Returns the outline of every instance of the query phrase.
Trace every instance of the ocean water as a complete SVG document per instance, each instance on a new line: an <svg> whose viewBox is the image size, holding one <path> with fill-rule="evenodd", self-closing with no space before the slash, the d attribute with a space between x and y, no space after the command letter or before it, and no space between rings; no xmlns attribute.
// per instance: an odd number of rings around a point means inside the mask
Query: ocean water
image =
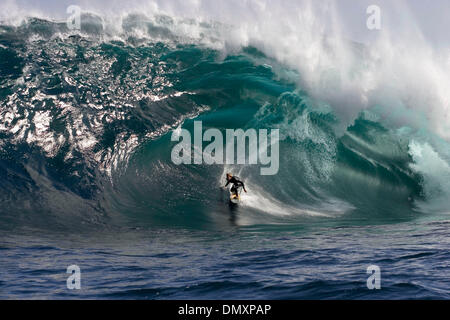
<svg viewBox="0 0 450 320"><path fill-rule="evenodd" d="M316 30L326 9L305 7L300 25L291 25L291 15L281 16L283 6L270 10L252 6L255 18L242 25L232 19L215 20L210 17L214 11L203 3L196 19L178 16L177 11L152 14L121 11L120 18L83 10L81 30L69 30L64 20L36 15L4 20L0 25L0 299L406 299L448 299L450 288L448 244L450 160L448 105L450 83L447 57L423 40L407 38L391 47L392 38L380 36L375 47L353 42L328 30ZM280 129L280 170L275 176L261 176L258 165L176 165L171 161L172 131L182 128L193 131L194 121L202 121L204 129ZM237 207L228 202L228 192L222 189L227 171L240 175L249 190ZM81 267L81 290L69 290L66 285L68 265ZM381 290L367 289L367 267L375 265L381 269ZM273 19L264 24L270 11Z"/></svg>
<svg viewBox="0 0 450 320"><path fill-rule="evenodd" d="M396 223L388 225L365 226L293 225L287 228L279 227L260 227L238 228L230 220L221 231L199 231L183 229L159 229L142 231L110 232L75 236L64 234L45 236L37 236L28 231L26 235L9 236L1 242L1 287L0 296L5 299L261 299L448 299L449 280L447 275L449 255L447 248L449 244L447 232L450 221L430 221ZM81 290L68 290L66 286L66 268L74 264L79 265L81 273ZM379 265L381 273L381 290L368 290L366 283L368 277L367 268L371 265Z"/></svg>

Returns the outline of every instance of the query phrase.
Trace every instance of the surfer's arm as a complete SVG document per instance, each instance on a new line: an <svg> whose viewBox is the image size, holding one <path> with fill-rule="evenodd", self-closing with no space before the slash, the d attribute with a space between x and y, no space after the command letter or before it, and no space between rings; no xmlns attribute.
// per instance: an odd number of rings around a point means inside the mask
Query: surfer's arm
<svg viewBox="0 0 450 320"><path fill-rule="evenodd" d="M243 182L239 180L238 179L238 183L242 186L243 190L247 193L247 191Z"/></svg>

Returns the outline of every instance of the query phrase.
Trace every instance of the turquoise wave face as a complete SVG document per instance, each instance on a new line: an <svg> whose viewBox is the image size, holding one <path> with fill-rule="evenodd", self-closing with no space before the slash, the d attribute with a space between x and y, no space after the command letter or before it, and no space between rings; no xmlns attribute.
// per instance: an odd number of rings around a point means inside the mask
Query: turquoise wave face
<svg viewBox="0 0 450 320"><path fill-rule="evenodd" d="M437 174L422 169L429 164L441 164L444 175L449 173L438 156L424 159L424 142L411 149L411 142L418 137L417 132L404 127L400 130L390 128L373 112L362 112L342 133L340 116L334 112L332 103L324 103L314 98L287 74L302 77L252 46L227 55L202 45L183 42L164 28L149 25L149 30L163 40L141 39L131 35L121 40L105 39L94 16L81 35L68 35L64 24L34 19L19 27L1 26L0 41L0 176L1 228L19 228L26 226L63 229L110 228L132 225L146 227L156 225L213 228L227 224L231 213L233 225L295 225L312 219L327 222L348 220L352 223L371 223L410 219L429 211L427 206L446 192L445 185L435 183ZM204 128L232 129L239 128L276 128L280 130L280 170L276 176L260 176L258 166L176 165L169 159L175 143L170 141L171 132L180 126L192 131L194 119L203 121ZM227 171L235 172L245 181L249 191L240 207L228 207L228 193L220 189ZM130 18L124 24L132 26L135 20ZM441 142L444 149L449 146Z"/></svg>

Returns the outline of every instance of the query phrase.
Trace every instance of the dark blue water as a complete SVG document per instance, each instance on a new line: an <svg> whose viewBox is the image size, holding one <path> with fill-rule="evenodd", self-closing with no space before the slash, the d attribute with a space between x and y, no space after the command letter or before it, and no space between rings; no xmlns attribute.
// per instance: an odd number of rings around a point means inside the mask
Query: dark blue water
<svg viewBox="0 0 450 320"><path fill-rule="evenodd" d="M322 101L309 93L300 73L252 45L223 51L192 39L186 40L173 33L169 17L158 17L155 21L132 15L123 21L121 36L111 37L95 16L90 16L80 33L70 33L64 23L30 18L19 25L0 24L0 299L75 299L80 298L147 299L446 299L450 290L448 239L449 143L427 128L396 125L377 113L381 106L359 112L350 124L342 120L338 101ZM170 158L174 143L169 139L177 127L192 131L194 120L202 121L205 129L280 129L280 170L276 176L260 176L258 166L208 165L175 165ZM239 206L230 206L227 192L221 189L227 170L240 175L249 189ZM81 270L81 290L67 290L67 266L78 265ZM367 266L376 265L381 269L381 290L367 289ZM149 37L139 37L133 31L136 25L145 29Z"/></svg>
<svg viewBox="0 0 450 320"><path fill-rule="evenodd" d="M449 256L448 249L449 239L447 230L450 222L444 220L435 222L426 221L363 227L296 226L297 231L281 228L236 228L230 224L226 231L217 232L161 229L157 230L121 232L82 236L54 235L43 237L25 235L9 236L1 240L1 298L62 299L96 298L109 299L406 299L448 299L450 282L447 275ZM66 268L74 263L81 268L81 290L68 290L66 286ZM379 265L381 272L381 290L369 290L366 285L367 278L366 269L372 264Z"/></svg>

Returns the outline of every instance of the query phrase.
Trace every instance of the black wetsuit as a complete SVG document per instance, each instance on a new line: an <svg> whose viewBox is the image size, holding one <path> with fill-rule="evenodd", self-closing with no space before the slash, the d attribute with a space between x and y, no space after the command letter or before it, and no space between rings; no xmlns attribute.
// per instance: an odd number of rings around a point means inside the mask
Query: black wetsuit
<svg viewBox="0 0 450 320"><path fill-rule="evenodd" d="M226 187L231 183L233 184L231 188L231 192L237 195L238 195L238 191L240 187L241 187L245 189L244 183L241 181L240 181L238 177L233 177L229 180L227 180L227 182L225 186Z"/></svg>

